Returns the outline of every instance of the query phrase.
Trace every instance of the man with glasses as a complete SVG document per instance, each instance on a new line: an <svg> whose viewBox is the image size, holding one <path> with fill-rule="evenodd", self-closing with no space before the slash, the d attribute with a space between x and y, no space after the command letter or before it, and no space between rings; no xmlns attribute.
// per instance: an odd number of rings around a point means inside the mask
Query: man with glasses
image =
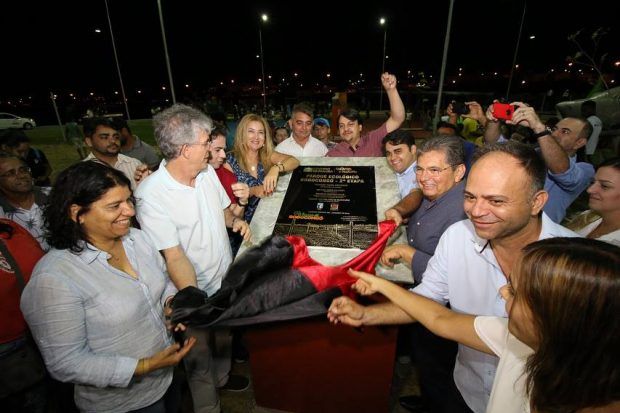
<svg viewBox="0 0 620 413"><path fill-rule="evenodd" d="M47 194L42 188L34 186L31 170L22 159L8 154L0 153L0 217L5 217L21 225L38 241L45 252L50 248L44 238L42 208L47 204Z"/></svg>
<svg viewBox="0 0 620 413"><path fill-rule="evenodd" d="M439 240L444 231L452 224L466 218L463 208L463 197L465 168L464 149L461 138L454 136L438 136L425 141L417 151L418 155L417 163L414 167L417 184L423 195L421 205L414 211L409 210L410 206L407 201L401 202L386 212L386 216L402 220L402 216L410 216L407 229L408 245L392 245L386 248L381 258L381 264L391 267L399 260L409 266L416 286L420 283L429 261L434 254ZM438 337L419 324L401 330L401 334L411 333L411 353L418 372L422 397L414 396L403 396L400 401L404 407L413 410L430 409L448 411L447 407L459 402L458 392L451 377L457 349L456 343ZM457 397L457 402L452 401L452 396ZM403 342L407 342L407 337L403 337Z"/></svg>
<svg viewBox="0 0 620 413"><path fill-rule="evenodd" d="M220 289L222 280L232 261L232 255L227 233L227 227L237 232L246 240L250 237L249 225L243 219L235 216L229 208L230 201L213 168L208 167L213 123L208 116L196 109L182 104L176 104L156 114L153 118L155 137L164 158L158 169L141 183L136 192L137 206L137 216L142 228L164 256L169 276L178 290L191 286L199 288L211 296ZM248 379L241 376L229 375L231 364L231 340L229 331L190 330L188 334L197 337L196 345L184 360L195 413L220 413L220 404L217 387L240 392L248 387Z"/></svg>
<svg viewBox="0 0 620 413"><path fill-rule="evenodd" d="M567 209L576 198L588 187L596 172L591 164L584 162L577 162L576 151L586 144L593 130L592 126L585 118L567 117L561 120L552 128L546 127L533 108L522 102L512 102L516 108L511 119L505 122L509 124L526 126L531 129L539 145L539 152L548 167L545 188L549 195L549 200L546 205L544 211L554 222L560 222L564 219ZM489 143L496 142L505 142L506 140L500 133L498 120L493 116L491 106L486 113L488 121L484 139Z"/></svg>

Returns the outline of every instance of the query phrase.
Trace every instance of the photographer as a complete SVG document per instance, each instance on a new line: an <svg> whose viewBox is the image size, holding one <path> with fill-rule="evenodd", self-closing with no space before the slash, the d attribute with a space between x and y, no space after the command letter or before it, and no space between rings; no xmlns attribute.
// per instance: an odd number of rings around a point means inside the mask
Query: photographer
<svg viewBox="0 0 620 413"><path fill-rule="evenodd" d="M473 102L464 102L452 101L447 107L446 112L448 116L448 122L460 128L460 136L469 142L476 143L477 139L482 136L486 122L481 121L479 118L471 115Z"/></svg>
<svg viewBox="0 0 620 413"><path fill-rule="evenodd" d="M576 151L585 145L592 132L592 125L583 118L567 117L562 119L552 128L545 125L533 108L523 102L511 102L513 112L503 121L508 125L518 125L528 127L532 132L532 138L537 140L539 153L544 160L548 169L545 184L545 189L549 194L549 200L545 206L544 211L554 222L559 223L565 218L566 210L575 199L584 191L593 179L595 171L591 164L584 162L577 162ZM486 143L502 142L507 139L500 134L501 123L498 115L493 108L499 103L495 101L486 111L487 125L485 136Z"/></svg>

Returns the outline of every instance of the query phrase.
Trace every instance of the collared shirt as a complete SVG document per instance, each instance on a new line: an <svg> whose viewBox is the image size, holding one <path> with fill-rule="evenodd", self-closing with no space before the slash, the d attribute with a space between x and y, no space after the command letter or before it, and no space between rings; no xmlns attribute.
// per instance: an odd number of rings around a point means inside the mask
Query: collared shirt
<svg viewBox="0 0 620 413"><path fill-rule="evenodd" d="M299 158L300 157L320 157L325 156L328 151L327 147L319 140L311 136L303 147L297 143L292 135L276 146L275 151L284 154Z"/></svg>
<svg viewBox="0 0 620 413"><path fill-rule="evenodd" d="M555 222L560 223L566 215L566 210L570 205L590 184L594 177L595 173L594 167L590 163L576 161L576 155L569 158L570 164L569 169L562 173L554 174L549 171L547 173L544 188L549 193L549 198L544 207L544 212Z"/></svg>
<svg viewBox="0 0 620 413"><path fill-rule="evenodd" d="M401 173L395 172L396 177L398 182L399 192L401 199L407 196L413 189L418 188L418 185L415 172L415 168L418 162L414 161L406 170Z"/></svg>
<svg viewBox="0 0 620 413"><path fill-rule="evenodd" d="M124 173L130 181L132 191L135 191L137 187L137 183L135 180L135 172L138 166L142 164L139 160L119 153L117 156L117 161L112 167ZM104 163L100 160L91 152L83 161L87 161L92 160Z"/></svg>
<svg viewBox="0 0 620 413"><path fill-rule="evenodd" d="M506 284L506 277L503 273L487 240L478 237L470 220L466 219L458 222L449 227L440 238L434 255L429 261L421 283L413 291L443 304L450 302L452 310L462 313L480 315L506 317L505 302L499 294L499 289ZM484 412L490 396L498 360L496 357L477 351L463 345L459 345L454 374L455 383L467 404L475 413ZM540 239L562 236L577 237L575 233L553 222L543 212Z"/></svg>
<svg viewBox="0 0 620 413"><path fill-rule="evenodd" d="M108 264L109 254L87 243L81 253L53 249L39 261L21 298L21 308L49 370L56 379L75 383L75 401L81 411L98 412L115 412L132 410L148 406L163 396L172 380L172 368L161 368L141 377L133 377L139 359L152 356L172 343L165 325L163 310L163 302L176 291L164 271L164 262L145 234L133 228L122 240L127 257L138 278L132 277Z"/></svg>
<svg viewBox="0 0 620 413"><path fill-rule="evenodd" d="M172 177L165 166L167 161L163 160L158 169L141 183L136 192L137 206L137 216L142 228L150 237L158 250L163 250L177 246L181 246L196 272L198 287L204 290L210 296L219 290L222 279L232 261L232 254L225 224L224 211L231 203L226 193L212 167L207 167L198 174L193 187L182 184Z"/></svg>
<svg viewBox="0 0 620 413"><path fill-rule="evenodd" d="M126 150L121 150L121 153L129 157L137 159L141 162L151 167L158 165L160 161L160 158L154 148L150 145L144 142L137 136L133 134L134 141L133 145L130 149Z"/></svg>
<svg viewBox="0 0 620 413"><path fill-rule="evenodd" d="M44 229L43 208L46 204L50 189L49 187L33 187L34 197L34 202L30 209L16 207L9 202L4 195L0 192L0 217L4 217L17 223L24 228L36 239L43 250L46 251L50 248L45 239Z"/></svg>
<svg viewBox="0 0 620 413"><path fill-rule="evenodd" d="M422 202L418 208L410 218L407 228L407 236L409 245L415 248L416 250L411 262L412 275L415 281L419 283L430 259L434 254L440 238L447 228L456 222L467 218L463 208L463 195L465 186L464 182L460 182L438 198L432 201L427 198L423 198Z"/></svg>
<svg viewBox="0 0 620 413"><path fill-rule="evenodd" d="M335 157L379 157L383 156L382 147L382 141L387 133L387 126L385 123L378 128L361 137L357 146L354 150L347 142L343 141L338 144L327 152L326 156Z"/></svg>

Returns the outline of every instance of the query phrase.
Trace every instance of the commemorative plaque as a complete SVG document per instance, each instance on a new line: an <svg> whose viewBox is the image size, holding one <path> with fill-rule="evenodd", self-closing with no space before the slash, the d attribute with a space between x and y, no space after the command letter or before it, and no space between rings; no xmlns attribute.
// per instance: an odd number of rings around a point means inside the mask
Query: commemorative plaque
<svg viewBox="0 0 620 413"><path fill-rule="evenodd" d="M296 235L304 237L308 246L366 249L377 235L377 214L374 166L350 166L308 165L297 168L292 175L272 233L285 236Z"/></svg>

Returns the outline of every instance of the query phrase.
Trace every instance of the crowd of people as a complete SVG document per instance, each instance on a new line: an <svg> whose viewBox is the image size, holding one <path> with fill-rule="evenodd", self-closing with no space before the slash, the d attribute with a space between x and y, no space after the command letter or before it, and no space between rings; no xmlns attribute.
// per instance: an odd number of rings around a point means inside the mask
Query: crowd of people
<svg viewBox="0 0 620 413"><path fill-rule="evenodd" d="M383 157L394 173L394 190L401 200L385 212L385 218L406 226L407 244L386 246L380 261L387 268L400 261L411 268L411 285L401 286L364 272L351 271L359 295L383 295L388 301L362 306L354 296L335 298L326 314L331 322L348 326L418 323L401 330L404 353L410 354L418 370L421 395L401 397L401 406L413 412L599 412L620 410L620 324L620 159L612 158L595 167L577 156L596 130L588 118L564 118L549 126L526 102L512 102L510 118L476 102L450 103L435 135L418 146L409 131L401 128L406 113L393 75L385 72L380 78L390 105L389 117L378 128L366 131L359 110L343 107L337 117L338 136L332 136L330 120L314 114L312 107L302 102L294 106L287 127L273 128L263 116L249 112L238 121L232 145L228 144L229 131L199 109L177 103L152 117L157 150L133 134L127 121L95 117L85 120L83 131L71 125L70 139L82 160L59 173L52 185L50 164L21 131L9 131L0 139L0 283L3 313L0 336L0 405L19 412L45 412L52 398L50 383L71 383L77 410L93 412L179 412L181 384L174 367L182 362L195 413L220 413L220 391L245 391L250 379L230 373L234 333L228 329L201 329L170 322L175 293L191 286L211 296L217 292L242 242L251 240L250 224L262 199L277 191L279 178L297 168L304 157ZM589 196L589 210L566 219L568 208L584 190Z"/></svg>

